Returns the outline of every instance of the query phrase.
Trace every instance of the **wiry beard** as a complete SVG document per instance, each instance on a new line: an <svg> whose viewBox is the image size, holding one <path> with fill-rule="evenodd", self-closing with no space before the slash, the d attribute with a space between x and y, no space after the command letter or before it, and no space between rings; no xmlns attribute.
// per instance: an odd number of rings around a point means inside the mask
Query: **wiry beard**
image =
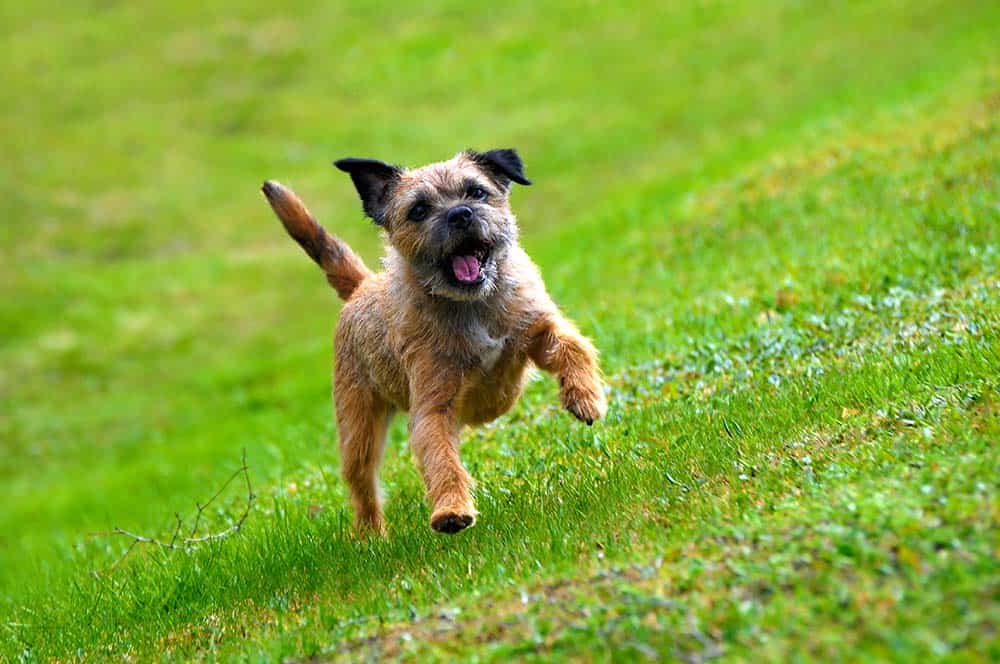
<svg viewBox="0 0 1000 664"><path fill-rule="evenodd" d="M482 267L482 281L474 285L467 285L456 283L446 273L446 267L441 261L428 258L416 260L408 260L397 254L399 261L406 264L424 293L430 296L458 302L475 302L489 299L504 289L506 282L504 271L509 248L506 244L493 247L489 260Z"/></svg>

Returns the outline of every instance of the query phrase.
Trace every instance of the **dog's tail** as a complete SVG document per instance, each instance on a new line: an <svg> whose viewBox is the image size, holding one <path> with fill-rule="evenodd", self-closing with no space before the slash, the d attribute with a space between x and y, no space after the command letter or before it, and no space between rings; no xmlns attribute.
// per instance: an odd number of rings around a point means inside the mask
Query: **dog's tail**
<svg viewBox="0 0 1000 664"><path fill-rule="evenodd" d="M362 281L373 274L346 243L329 233L320 225L293 191L274 181L266 181L262 187L262 191L290 236L298 242L309 256L324 270L328 281L342 299L346 301Z"/></svg>

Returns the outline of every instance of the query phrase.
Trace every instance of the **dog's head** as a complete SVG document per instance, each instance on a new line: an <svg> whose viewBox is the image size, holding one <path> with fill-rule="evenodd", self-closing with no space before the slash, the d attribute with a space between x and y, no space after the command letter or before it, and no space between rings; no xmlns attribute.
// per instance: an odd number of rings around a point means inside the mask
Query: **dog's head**
<svg viewBox="0 0 1000 664"><path fill-rule="evenodd" d="M485 298L496 290L503 276L506 256L517 239L516 220L509 207L509 193L512 183L531 184L524 175L522 161L514 149L499 149L485 152L463 151L450 160L410 170L375 160L350 158L338 160L334 165L350 174L360 196L365 213L384 228L393 247L411 266L417 278L429 293L454 300L471 301Z"/></svg>

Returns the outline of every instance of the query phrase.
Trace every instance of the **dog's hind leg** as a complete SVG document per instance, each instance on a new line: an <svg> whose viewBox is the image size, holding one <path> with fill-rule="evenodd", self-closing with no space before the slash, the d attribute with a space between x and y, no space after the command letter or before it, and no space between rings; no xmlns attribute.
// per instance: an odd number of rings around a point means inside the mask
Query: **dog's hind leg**
<svg viewBox="0 0 1000 664"><path fill-rule="evenodd" d="M385 525L377 474L383 453L388 426L392 412L391 407L373 392L352 383L354 377L347 379L338 364L335 386L336 415L340 445L342 475L349 488L355 516L355 525L360 534L385 534Z"/></svg>

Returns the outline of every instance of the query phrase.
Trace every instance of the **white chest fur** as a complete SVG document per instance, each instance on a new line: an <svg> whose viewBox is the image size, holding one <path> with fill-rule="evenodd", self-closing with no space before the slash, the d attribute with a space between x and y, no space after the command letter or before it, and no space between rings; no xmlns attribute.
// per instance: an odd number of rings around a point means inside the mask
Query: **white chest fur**
<svg viewBox="0 0 1000 664"><path fill-rule="evenodd" d="M486 326L480 321L470 321L466 331L469 349L483 371L489 371L495 366L503 351L507 340L505 337L496 337L492 336Z"/></svg>

